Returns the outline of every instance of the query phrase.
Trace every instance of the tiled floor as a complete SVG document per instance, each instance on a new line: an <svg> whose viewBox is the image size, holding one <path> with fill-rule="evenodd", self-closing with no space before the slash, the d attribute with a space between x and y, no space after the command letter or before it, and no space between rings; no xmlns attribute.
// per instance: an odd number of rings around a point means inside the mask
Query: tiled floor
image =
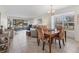
<svg viewBox="0 0 79 59"><path fill-rule="evenodd" d="M20 31L18 31L15 33L13 41L11 43L8 53L48 53L48 44L46 44L45 49L45 51L42 50L42 42L39 47L38 45L37 47L37 43L36 38L27 39L26 35L26 31L24 30ZM58 45L58 43L55 44L54 42L52 45L52 53L75 53L79 52L79 42L76 41L72 39L67 39L67 41L64 47L63 44L61 50Z"/></svg>

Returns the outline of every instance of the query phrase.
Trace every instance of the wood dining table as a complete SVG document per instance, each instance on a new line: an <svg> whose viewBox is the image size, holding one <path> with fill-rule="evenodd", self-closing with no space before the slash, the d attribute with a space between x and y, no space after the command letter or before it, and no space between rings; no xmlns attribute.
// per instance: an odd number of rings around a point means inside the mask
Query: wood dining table
<svg viewBox="0 0 79 59"><path fill-rule="evenodd" d="M48 39L49 43L49 53L51 53L51 41L54 39L55 35L56 35L60 32L58 31L51 30L47 33L44 33L45 36L49 37L49 41Z"/></svg>

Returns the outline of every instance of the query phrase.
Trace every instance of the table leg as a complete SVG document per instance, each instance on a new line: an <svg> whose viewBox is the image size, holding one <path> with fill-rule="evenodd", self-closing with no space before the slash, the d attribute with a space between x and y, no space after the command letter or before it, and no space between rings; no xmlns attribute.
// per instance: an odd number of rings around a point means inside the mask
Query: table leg
<svg viewBox="0 0 79 59"><path fill-rule="evenodd" d="M65 43L66 41L66 30L65 32Z"/></svg>
<svg viewBox="0 0 79 59"><path fill-rule="evenodd" d="M40 39L37 38L37 43L39 47L40 44Z"/></svg>
<svg viewBox="0 0 79 59"><path fill-rule="evenodd" d="M45 47L45 41L43 41L43 48L42 48L44 51Z"/></svg>
<svg viewBox="0 0 79 59"><path fill-rule="evenodd" d="M51 37L49 40L49 53L51 53Z"/></svg>

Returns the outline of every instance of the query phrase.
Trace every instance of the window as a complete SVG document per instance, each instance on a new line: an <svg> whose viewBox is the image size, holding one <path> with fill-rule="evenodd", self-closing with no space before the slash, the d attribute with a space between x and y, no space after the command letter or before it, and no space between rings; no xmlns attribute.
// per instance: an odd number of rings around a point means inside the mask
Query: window
<svg viewBox="0 0 79 59"><path fill-rule="evenodd" d="M74 15L63 15L59 16L55 16L54 19L55 23L55 27L60 25L64 27L65 30L74 30Z"/></svg>

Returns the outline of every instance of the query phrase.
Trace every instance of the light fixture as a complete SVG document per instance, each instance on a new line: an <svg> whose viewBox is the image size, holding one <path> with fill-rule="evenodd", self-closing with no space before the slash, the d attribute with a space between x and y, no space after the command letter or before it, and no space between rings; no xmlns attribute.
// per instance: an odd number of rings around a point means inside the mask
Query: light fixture
<svg viewBox="0 0 79 59"><path fill-rule="evenodd" d="M49 14L51 14L51 16L54 15L56 10L54 9L52 5L50 5L50 9L48 11Z"/></svg>

